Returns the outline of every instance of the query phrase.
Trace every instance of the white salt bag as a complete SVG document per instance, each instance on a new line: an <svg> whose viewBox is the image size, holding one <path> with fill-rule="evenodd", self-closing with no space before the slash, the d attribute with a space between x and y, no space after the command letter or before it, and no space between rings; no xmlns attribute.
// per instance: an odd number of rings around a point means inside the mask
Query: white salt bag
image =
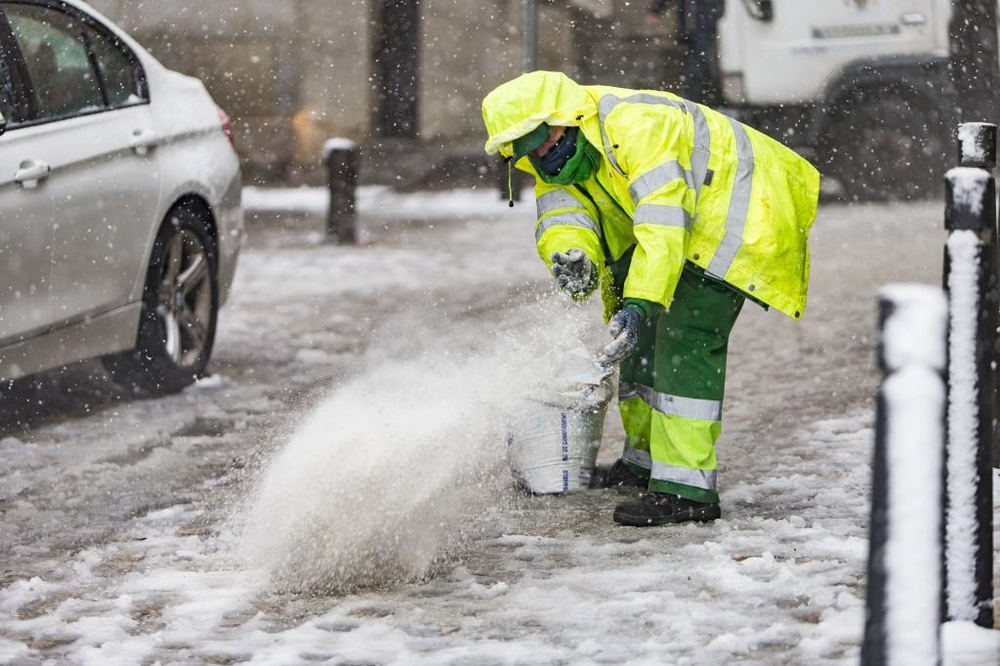
<svg viewBox="0 0 1000 666"><path fill-rule="evenodd" d="M594 470L602 435L605 415L614 391L613 369L599 364L585 356L572 355L568 357L546 389L534 391L519 403L517 413L511 417L507 438L511 467L517 481L534 494L564 493L589 487Z"/></svg>

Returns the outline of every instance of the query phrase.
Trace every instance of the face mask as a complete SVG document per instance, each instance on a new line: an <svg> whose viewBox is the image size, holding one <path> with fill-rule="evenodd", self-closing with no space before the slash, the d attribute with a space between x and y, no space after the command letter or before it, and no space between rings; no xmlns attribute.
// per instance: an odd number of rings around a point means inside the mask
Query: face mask
<svg viewBox="0 0 1000 666"><path fill-rule="evenodd" d="M543 181L552 184L566 185L585 181L595 172L599 164L600 155L596 148L589 143L576 126L567 129L561 140L540 159L529 154L529 159Z"/></svg>
<svg viewBox="0 0 1000 666"><path fill-rule="evenodd" d="M557 143L552 146L542 158L529 153L529 159L537 171L548 176L557 176L577 151L576 141L579 133L578 127L567 127Z"/></svg>

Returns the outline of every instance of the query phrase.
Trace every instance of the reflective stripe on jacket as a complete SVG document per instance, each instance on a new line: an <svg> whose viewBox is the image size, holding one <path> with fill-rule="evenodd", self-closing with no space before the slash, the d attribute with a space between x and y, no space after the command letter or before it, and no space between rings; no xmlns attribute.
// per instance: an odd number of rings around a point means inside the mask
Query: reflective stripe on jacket
<svg viewBox="0 0 1000 666"><path fill-rule="evenodd" d="M551 253L579 246L601 269L636 245L622 295L654 301L669 306L686 259L750 296L798 320L804 311L809 274L808 233L816 214L820 176L811 164L788 148L757 131L715 111L666 92L579 85L559 72L536 71L499 86L483 100L483 116L489 135L485 150L511 156L511 142L543 122L578 127L604 157L595 175L579 185L554 186L537 179L538 226L535 235L540 256L548 263ZM534 173L528 159L522 158L516 167ZM604 270L601 286L611 289Z"/></svg>

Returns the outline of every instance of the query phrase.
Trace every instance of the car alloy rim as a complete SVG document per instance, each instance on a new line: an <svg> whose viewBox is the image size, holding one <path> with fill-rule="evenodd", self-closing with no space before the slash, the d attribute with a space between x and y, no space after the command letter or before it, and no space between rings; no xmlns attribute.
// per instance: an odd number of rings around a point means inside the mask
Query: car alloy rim
<svg viewBox="0 0 1000 666"><path fill-rule="evenodd" d="M208 258L203 244L195 233L185 229L170 237L166 245L157 296L157 311L163 326L165 353L180 367L193 367L206 346L212 312L212 284Z"/></svg>

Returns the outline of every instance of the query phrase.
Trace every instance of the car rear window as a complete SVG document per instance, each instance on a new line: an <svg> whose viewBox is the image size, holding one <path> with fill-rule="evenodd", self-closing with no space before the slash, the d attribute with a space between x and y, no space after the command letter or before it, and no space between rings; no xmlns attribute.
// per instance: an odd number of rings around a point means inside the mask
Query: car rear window
<svg viewBox="0 0 1000 666"><path fill-rule="evenodd" d="M131 53L114 37L62 11L46 6L11 3L4 5L4 10L25 62L35 109L35 120L55 119L143 102L144 98L141 73Z"/></svg>
<svg viewBox="0 0 1000 666"><path fill-rule="evenodd" d="M14 96L11 73L10 74L9 65L5 59L0 59L0 113L5 121L9 121L15 117Z"/></svg>
<svg viewBox="0 0 1000 666"><path fill-rule="evenodd" d="M114 107L123 106L141 101L143 97L132 59L116 40L109 39L103 34L92 28L88 28L87 36L104 84L108 105Z"/></svg>

